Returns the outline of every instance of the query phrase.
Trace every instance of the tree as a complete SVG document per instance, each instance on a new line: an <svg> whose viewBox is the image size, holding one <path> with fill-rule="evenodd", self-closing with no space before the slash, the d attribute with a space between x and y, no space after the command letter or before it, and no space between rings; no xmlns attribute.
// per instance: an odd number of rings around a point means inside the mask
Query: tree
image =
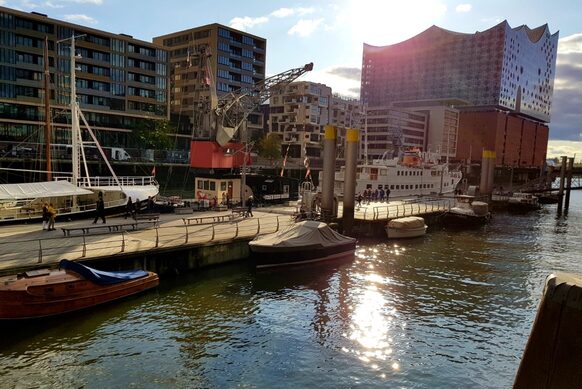
<svg viewBox="0 0 582 389"><path fill-rule="evenodd" d="M137 123L133 133L136 140L140 147L146 149L165 150L170 148L172 143L169 134L177 132L168 120L151 120L142 120Z"/></svg>
<svg viewBox="0 0 582 389"><path fill-rule="evenodd" d="M279 136L274 133L270 133L263 137L258 143L258 153L261 157L266 158L272 160L281 159L281 140Z"/></svg>

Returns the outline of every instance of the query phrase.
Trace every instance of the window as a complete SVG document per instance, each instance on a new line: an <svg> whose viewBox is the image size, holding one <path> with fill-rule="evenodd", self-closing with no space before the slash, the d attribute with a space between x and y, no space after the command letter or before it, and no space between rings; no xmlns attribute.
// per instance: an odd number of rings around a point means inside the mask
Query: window
<svg viewBox="0 0 582 389"><path fill-rule="evenodd" d="M214 181L210 181L209 186L210 184L210 191L215 191L216 189L216 182Z"/></svg>
<svg viewBox="0 0 582 389"><path fill-rule="evenodd" d="M220 185L220 190L222 191L226 191L227 187L226 186L226 182L221 182Z"/></svg>
<svg viewBox="0 0 582 389"><path fill-rule="evenodd" d="M198 180L197 185L197 189L203 189L203 182L202 180Z"/></svg>

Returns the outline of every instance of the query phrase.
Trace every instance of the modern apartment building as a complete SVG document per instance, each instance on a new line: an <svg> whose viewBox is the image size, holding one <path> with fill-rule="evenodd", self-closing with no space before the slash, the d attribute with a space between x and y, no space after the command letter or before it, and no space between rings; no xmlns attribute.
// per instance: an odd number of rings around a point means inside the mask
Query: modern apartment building
<svg viewBox="0 0 582 389"><path fill-rule="evenodd" d="M349 128L353 128L360 129L363 122L363 113L361 104L358 100L347 98L337 95L332 95L332 103L331 124L336 126L338 130L338 150L337 155L338 159L343 159L346 144L345 140L346 130Z"/></svg>
<svg viewBox="0 0 582 389"><path fill-rule="evenodd" d="M168 57L165 49L154 44L134 39L128 35L111 33L53 19L38 13L27 13L0 6L0 141L19 141L35 139L39 142L44 142L43 137L45 112L44 105L44 57L45 37L48 41L48 58L50 77L50 104L53 114L53 143L70 143L70 115L68 111L70 84L70 37L76 35L76 78L77 94L80 106L90 126L97 131L102 146L139 147L131 131L142 126L144 121L169 119L168 72Z"/></svg>
<svg viewBox="0 0 582 389"><path fill-rule="evenodd" d="M386 152L388 159L397 156L398 152L401 147L417 148L424 151L425 140L428 130L428 114L424 112L417 112L400 108L386 107L366 107L364 113L363 131L361 131L360 153L360 157L369 161L384 157Z"/></svg>
<svg viewBox="0 0 582 389"><path fill-rule="evenodd" d="M280 134L282 138L282 152L292 159L304 159L308 156L312 161L312 167L319 167L322 147L322 136L324 126L331 123L332 107L332 89L324 84L304 81L290 83L284 90L277 93L270 99L269 132Z"/></svg>
<svg viewBox="0 0 582 389"><path fill-rule="evenodd" d="M171 110L174 122L179 125L179 133L185 138L203 141L214 141L216 136L200 116L209 109L211 89L215 87L219 97L239 89L248 87L265 79L266 39L218 24L211 24L155 37L152 42L165 47L169 51L170 65L170 90ZM263 130L263 115L258 111L249 115L248 124L250 132Z"/></svg>
<svg viewBox="0 0 582 389"><path fill-rule="evenodd" d="M453 32L434 26L406 41L394 45L379 47L364 45L362 72L362 102L371 106L384 106L399 102L411 102L461 100L467 101L463 106L454 106L460 110L459 146L470 145L473 151L495 146L499 165L504 159L505 150L499 148L504 142L495 138L486 144L482 142L469 142L460 138L464 136L477 138L479 124L473 120L463 121L464 112L488 112L495 117L500 110L511 116L518 116L537 129L536 139L547 139L547 123L549 122L557 53L558 33L551 34L547 25L532 29L525 26L513 28L505 21L485 31L469 34ZM521 134L506 126L501 134L496 135L511 139L510 143L527 144ZM464 159L469 152L460 146L457 151L457 158Z"/></svg>

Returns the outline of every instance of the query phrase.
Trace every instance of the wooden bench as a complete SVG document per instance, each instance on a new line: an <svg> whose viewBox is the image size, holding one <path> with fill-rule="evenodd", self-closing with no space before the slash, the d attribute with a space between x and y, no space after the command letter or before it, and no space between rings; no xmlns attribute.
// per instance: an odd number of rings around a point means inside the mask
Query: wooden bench
<svg viewBox="0 0 582 389"><path fill-rule="evenodd" d="M202 217L198 217L184 218L182 219L184 223L188 225L193 224L202 224L222 222L231 221L235 218L235 215L231 214L227 215L222 215Z"/></svg>
<svg viewBox="0 0 582 389"><path fill-rule="evenodd" d="M136 221L145 220L151 220L158 221L160 216L160 214L158 213L138 213L133 216L133 217Z"/></svg>
<svg viewBox="0 0 582 389"><path fill-rule="evenodd" d="M132 223L114 224L104 224L70 228L64 227L60 227L63 232L64 236L71 236L71 232L80 232L84 235L88 235L90 232L99 231L103 230L109 232L119 232L128 230L137 231L141 225L150 225L153 227L157 227L159 224L158 220L152 220L150 221L136 221Z"/></svg>
<svg viewBox="0 0 582 389"><path fill-rule="evenodd" d="M179 207L174 209L174 213L177 214L191 214L194 212L193 208L189 207Z"/></svg>

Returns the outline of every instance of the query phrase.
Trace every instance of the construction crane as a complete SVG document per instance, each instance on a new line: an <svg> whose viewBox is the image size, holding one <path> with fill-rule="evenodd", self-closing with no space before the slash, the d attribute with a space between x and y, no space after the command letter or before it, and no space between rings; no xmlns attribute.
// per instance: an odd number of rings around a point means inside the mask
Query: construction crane
<svg viewBox="0 0 582 389"><path fill-rule="evenodd" d="M313 69L313 63L309 63L300 68L292 69L275 75L265 79L249 87L245 87L215 99L213 95L211 98L211 108L210 112L211 116L210 124L212 129L216 131L216 141L222 147L231 141L241 127L246 124L246 120L248 115L277 92L284 89L288 85L300 76ZM211 85L211 90L215 86Z"/></svg>

